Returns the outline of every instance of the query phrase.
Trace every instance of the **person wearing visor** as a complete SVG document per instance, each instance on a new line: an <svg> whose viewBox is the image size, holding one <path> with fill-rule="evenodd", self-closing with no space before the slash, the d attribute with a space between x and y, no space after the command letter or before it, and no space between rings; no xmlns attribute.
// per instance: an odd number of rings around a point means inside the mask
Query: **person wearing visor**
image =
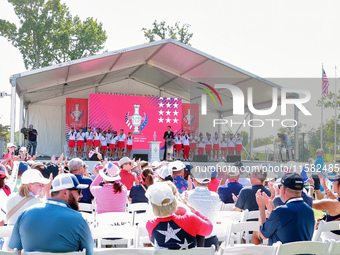
<svg viewBox="0 0 340 255"><path fill-rule="evenodd" d="M8 246L12 249L18 248L19 254L22 249L28 252L38 251L41 252L62 253L78 251L86 249L86 255L93 255L93 250L94 242L87 222L78 211L79 209L78 201L81 197L81 190L89 186L85 184L79 184L78 179L72 174L67 174L63 173L58 175L52 182L51 198L47 200L46 204L43 203L30 208L22 213L19 217L14 226L11 238Z"/></svg>
<svg viewBox="0 0 340 255"><path fill-rule="evenodd" d="M168 184L161 182L151 185L147 190L146 195L152 207L153 212L156 218L147 222L146 226L151 242L156 246L163 248L178 250L181 249L190 249L196 247L196 235L206 236L211 234L213 227L212 223L205 217L198 212L195 208L191 207L192 214L187 214L180 216L173 213L177 210L177 200L174 195L172 190Z"/></svg>

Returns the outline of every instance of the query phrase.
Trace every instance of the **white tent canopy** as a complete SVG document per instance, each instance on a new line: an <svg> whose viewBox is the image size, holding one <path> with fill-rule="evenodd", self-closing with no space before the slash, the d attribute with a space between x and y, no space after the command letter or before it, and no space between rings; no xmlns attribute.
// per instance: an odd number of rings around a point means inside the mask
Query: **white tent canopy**
<svg viewBox="0 0 340 255"><path fill-rule="evenodd" d="M214 86L214 84L231 84L240 88L246 97L248 87L253 87L253 104L256 109L263 109L272 106L272 87L281 90L280 86L200 51L171 39L167 39L124 49L105 53L85 58L21 73L11 76L12 93L11 126L11 142L14 142L15 112L15 93L20 97L20 115L19 124L20 128L32 123L38 131L38 155L58 155L64 151L65 139L66 98L89 98L89 93L116 93L149 95L167 97L181 97L184 103L200 103L202 91L199 82ZM231 115L233 107L232 94L228 89L217 89L223 104L216 104L210 99L207 104L208 115L200 117L200 126L205 130L209 129L206 123L212 124L208 119ZM298 94L288 94L288 98L297 98ZM246 104L244 111L248 111Z"/></svg>

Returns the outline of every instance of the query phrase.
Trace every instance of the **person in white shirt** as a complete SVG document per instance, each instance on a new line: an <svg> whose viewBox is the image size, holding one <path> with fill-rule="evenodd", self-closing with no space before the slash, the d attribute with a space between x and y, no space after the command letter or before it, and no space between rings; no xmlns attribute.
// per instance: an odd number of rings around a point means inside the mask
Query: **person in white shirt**
<svg viewBox="0 0 340 255"><path fill-rule="evenodd" d="M228 149L228 155L234 155L235 143L236 141L234 137L233 138L233 134L230 134L229 138L227 139Z"/></svg>
<svg viewBox="0 0 340 255"><path fill-rule="evenodd" d="M219 133L215 132L215 135L213 139L212 138L213 142L213 157L215 161L216 159L216 162L219 158L220 144L220 137L219 139L218 134Z"/></svg>
<svg viewBox="0 0 340 255"><path fill-rule="evenodd" d="M227 157L227 153L228 149L227 139L225 134L222 134L222 137L220 142L221 144L221 158L225 157L224 158L226 161Z"/></svg>
<svg viewBox="0 0 340 255"><path fill-rule="evenodd" d="M97 128L95 132L93 133L94 141L94 147L100 147L101 145L101 137L102 135L100 131L100 128Z"/></svg>
<svg viewBox="0 0 340 255"><path fill-rule="evenodd" d="M182 141L180 133L179 132L175 138L174 137L174 142L176 153L176 159L180 159L180 155L182 148Z"/></svg>
<svg viewBox="0 0 340 255"><path fill-rule="evenodd" d="M213 143L211 136L211 134L209 133L207 133L207 137L205 137L205 147L206 153L208 157L208 160L211 160L212 142Z"/></svg>
<svg viewBox="0 0 340 255"><path fill-rule="evenodd" d="M242 156L241 155L243 148L242 144L243 142L243 138L240 133L238 133L236 139L236 155Z"/></svg>
<svg viewBox="0 0 340 255"><path fill-rule="evenodd" d="M81 126L79 129L79 130L76 135L77 145L77 156L78 158L82 158L83 156L84 147L84 143L85 133L83 133L83 130Z"/></svg>
<svg viewBox="0 0 340 255"><path fill-rule="evenodd" d="M93 148L93 135L91 127L88 127L86 134L85 132L86 144L86 154L89 155L89 153Z"/></svg>
<svg viewBox="0 0 340 255"><path fill-rule="evenodd" d="M114 156L116 141L116 135L113 133L116 131L112 132L111 134L107 134L107 138L109 151L109 156L108 156L110 160L114 160Z"/></svg>
<svg viewBox="0 0 340 255"><path fill-rule="evenodd" d="M203 155L204 154L205 140L202 133L199 134L198 147L198 153L199 155Z"/></svg>
<svg viewBox="0 0 340 255"><path fill-rule="evenodd" d="M131 159L131 154L133 142L133 139L136 137L132 136L132 133L130 132L128 132L127 142L126 149L127 151L127 155L126 156Z"/></svg>
<svg viewBox="0 0 340 255"><path fill-rule="evenodd" d="M199 142L199 138L196 134L196 131L193 131L190 135L190 159L192 160L194 156L196 153L197 145L198 140Z"/></svg>
<svg viewBox="0 0 340 255"><path fill-rule="evenodd" d="M189 161L189 156L190 142L190 138L188 132L189 131L185 131L185 133L182 137L181 140L182 138L183 150L183 157L184 161Z"/></svg>
<svg viewBox="0 0 340 255"><path fill-rule="evenodd" d="M118 159L121 159L123 156L123 151L125 147L126 134L125 136L124 131L125 130L121 129L120 132L117 137L118 137L117 140L118 157Z"/></svg>
<svg viewBox="0 0 340 255"><path fill-rule="evenodd" d="M71 127L71 129L68 134L69 136L69 140L68 144L69 150L69 158L73 158L74 151L75 147L75 141L77 132L74 129L74 127Z"/></svg>
<svg viewBox="0 0 340 255"><path fill-rule="evenodd" d="M105 130L102 134L101 139L101 153L105 159L106 156L107 150L107 138L106 136L107 134Z"/></svg>

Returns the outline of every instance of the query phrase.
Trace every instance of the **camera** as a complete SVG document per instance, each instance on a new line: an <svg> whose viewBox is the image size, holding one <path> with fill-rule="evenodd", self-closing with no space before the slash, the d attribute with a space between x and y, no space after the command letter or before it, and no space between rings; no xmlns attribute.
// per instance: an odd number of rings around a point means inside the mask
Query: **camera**
<svg viewBox="0 0 340 255"><path fill-rule="evenodd" d="M278 136L281 140L285 140L285 135L283 133L279 133L277 134Z"/></svg>
<svg viewBox="0 0 340 255"><path fill-rule="evenodd" d="M23 127L20 131L21 133L27 135L25 134L29 134L27 133L31 130L25 127Z"/></svg>

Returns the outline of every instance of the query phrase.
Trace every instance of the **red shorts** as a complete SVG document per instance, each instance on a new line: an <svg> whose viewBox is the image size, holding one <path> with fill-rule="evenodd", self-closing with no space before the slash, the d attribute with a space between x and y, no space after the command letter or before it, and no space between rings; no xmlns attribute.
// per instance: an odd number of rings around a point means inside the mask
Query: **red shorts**
<svg viewBox="0 0 340 255"><path fill-rule="evenodd" d="M182 150L182 144L175 144L175 149L178 150Z"/></svg>
<svg viewBox="0 0 340 255"><path fill-rule="evenodd" d="M78 140L77 142L77 146L81 146L84 147L84 140Z"/></svg>
<svg viewBox="0 0 340 255"><path fill-rule="evenodd" d="M132 145L128 145L126 146L127 150L132 150Z"/></svg>
<svg viewBox="0 0 340 255"><path fill-rule="evenodd" d="M125 142L123 141L118 141L117 146L117 148L124 148L125 146Z"/></svg>
<svg viewBox="0 0 340 255"><path fill-rule="evenodd" d="M219 150L219 144L213 144L213 150Z"/></svg>
<svg viewBox="0 0 340 255"><path fill-rule="evenodd" d="M75 147L75 140L69 140L68 147Z"/></svg>
<svg viewBox="0 0 340 255"><path fill-rule="evenodd" d="M94 140L94 144L92 144L96 147L100 146L100 140Z"/></svg>
<svg viewBox="0 0 340 255"><path fill-rule="evenodd" d="M109 144L109 147L110 149L114 149L115 145L116 144Z"/></svg>
<svg viewBox="0 0 340 255"><path fill-rule="evenodd" d="M203 147L199 147L199 155L203 155L204 151L204 148Z"/></svg>
<svg viewBox="0 0 340 255"><path fill-rule="evenodd" d="M102 151L107 150L107 146L101 146L101 149Z"/></svg>
<svg viewBox="0 0 340 255"><path fill-rule="evenodd" d="M92 146L93 145L93 141L94 140L90 139L86 141L86 145Z"/></svg>
<svg viewBox="0 0 340 255"><path fill-rule="evenodd" d="M234 151L234 147L228 147L229 152L230 151Z"/></svg>
<svg viewBox="0 0 340 255"><path fill-rule="evenodd" d="M242 149L242 144L236 144L236 151L242 151L243 147Z"/></svg>
<svg viewBox="0 0 340 255"><path fill-rule="evenodd" d="M190 143L190 149L196 149L197 148L197 144L195 143Z"/></svg>
<svg viewBox="0 0 340 255"><path fill-rule="evenodd" d="M221 151L227 151L228 148L226 147L221 147Z"/></svg>
<svg viewBox="0 0 340 255"><path fill-rule="evenodd" d="M207 151L211 151L212 149L212 145L211 144L207 144L205 147L206 152Z"/></svg>

